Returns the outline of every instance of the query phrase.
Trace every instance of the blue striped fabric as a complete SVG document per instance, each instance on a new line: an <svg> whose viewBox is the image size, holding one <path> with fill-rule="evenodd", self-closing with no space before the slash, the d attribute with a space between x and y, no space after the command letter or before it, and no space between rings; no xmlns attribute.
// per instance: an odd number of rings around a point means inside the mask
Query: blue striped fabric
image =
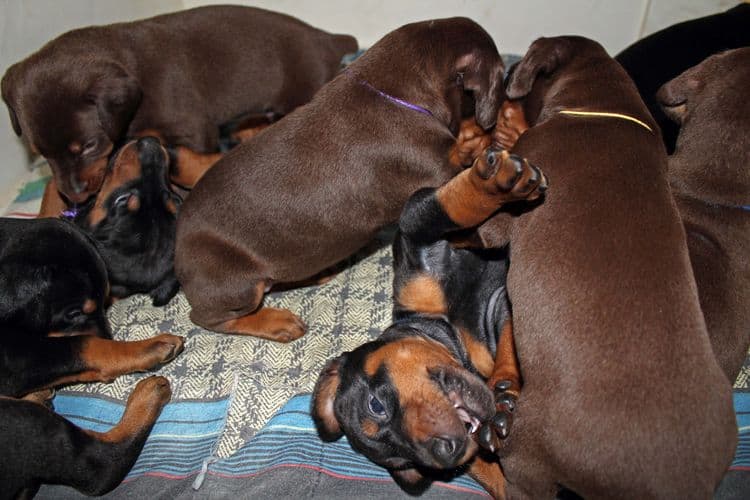
<svg viewBox="0 0 750 500"><path fill-rule="evenodd" d="M745 470L750 471L750 392L745 392L735 391L734 396L734 403L737 421L739 429L739 441L736 452L734 461L731 468L737 470Z"/></svg>
<svg viewBox="0 0 750 500"><path fill-rule="evenodd" d="M236 453L230 457L213 462L208 467L207 474L218 477L241 478L251 477L278 468L308 468L342 480L392 481L390 475L383 469L352 450L345 438L333 443L323 443L318 436L309 411L311 396L306 394L294 397L248 442ZM150 436L138 460L124 482L130 482L142 476L158 477L168 480L181 480L199 474L204 461L212 455L215 442L220 438L229 400L223 399L209 402L185 401L170 403L165 407ZM83 428L105 432L119 420L125 407L120 403L88 396L59 393L54 402L56 411ZM472 479L464 474L447 483L436 482L432 487L445 488L485 496L484 490Z"/></svg>
<svg viewBox="0 0 750 500"><path fill-rule="evenodd" d="M345 438L333 443L322 443L317 434L309 412L310 395L300 395L291 399L256 435L231 457L215 461L208 466L207 474L215 477L248 478L278 468L304 468L314 470L342 480L393 481L388 473L351 449ZM220 437L228 407L228 399L213 401L184 401L171 403L165 407L136 464L125 481L129 482L145 475L170 480L182 480L199 474L205 459L212 456L214 444ZM106 431L118 421L123 411L122 403L80 395L60 394L54 400L56 411L81 427L98 431ZM735 392L734 400L741 440L731 469L750 470L750 392ZM434 487L445 488L485 495L480 486L466 475L460 475L448 483L436 483Z"/></svg>

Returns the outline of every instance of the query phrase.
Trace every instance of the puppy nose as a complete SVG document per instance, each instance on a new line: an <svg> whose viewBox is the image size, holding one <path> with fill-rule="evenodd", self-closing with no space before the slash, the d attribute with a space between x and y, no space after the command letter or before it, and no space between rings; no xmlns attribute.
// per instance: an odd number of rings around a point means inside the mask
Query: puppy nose
<svg viewBox="0 0 750 500"><path fill-rule="evenodd" d="M450 467L455 464L463 453L464 443L460 438L453 436L442 436L433 439L433 453L435 457L443 466Z"/></svg>
<svg viewBox="0 0 750 500"><path fill-rule="evenodd" d="M150 136L146 136L138 139L138 147L140 151L147 148L157 148L161 147L161 143L157 138Z"/></svg>

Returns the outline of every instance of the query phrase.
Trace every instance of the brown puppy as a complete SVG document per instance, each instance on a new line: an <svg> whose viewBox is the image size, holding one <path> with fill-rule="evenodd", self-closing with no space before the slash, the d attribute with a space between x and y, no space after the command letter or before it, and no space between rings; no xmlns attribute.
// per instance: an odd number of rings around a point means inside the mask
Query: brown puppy
<svg viewBox="0 0 750 500"><path fill-rule="evenodd" d="M492 246L512 241L507 287L513 309L514 335L524 383L516 408L513 431L499 452L510 498L552 498L561 486L588 498L710 498L732 458L737 436L730 385L713 356L698 300L682 226L667 183L667 158L654 122L623 69L596 43L576 36L536 40L509 80L508 98L521 99L531 128L519 138L513 152L543 167L554 185L542 206L516 217L500 213L479 228L482 238Z"/></svg>
<svg viewBox="0 0 750 500"><path fill-rule="evenodd" d="M746 357L750 339L750 267L746 252L750 247L750 155L750 104L745 96L750 84L750 48L742 48L713 56L664 85L656 96L666 113L681 126L674 153L669 159L669 180L685 227L692 266L698 287L700 301L714 350L720 364L730 381L735 380Z"/></svg>
<svg viewBox="0 0 750 500"><path fill-rule="evenodd" d="M26 59L9 68L2 81L2 95L9 109L15 133L25 136L30 146L48 159L54 173L56 188L72 202L81 203L98 190L102 182L108 156L123 138L137 136L146 131L164 138L169 147L183 147L182 153L191 159L191 153L218 153L219 126L243 114L285 114L309 100L316 91L338 71L342 55L358 50L356 40L349 36L328 34L288 16L250 7L212 5L138 21L79 29L63 34ZM181 174L192 177L188 163L178 166L189 171L172 173L179 183Z"/></svg>
<svg viewBox="0 0 750 500"><path fill-rule="evenodd" d="M396 221L407 198L420 187L438 186L460 170L449 160L460 126L462 104L466 92L473 93L476 121L484 130L493 126L504 94L502 87L503 63L491 38L480 26L467 18L453 18L409 24L388 34L351 65L347 71L325 86L312 101L227 154L207 173L183 205L178 219L175 272L192 307L191 320L214 331L252 335L284 342L301 337L305 328L301 320L289 311L261 307L263 294L275 282L296 282L309 277L347 257L368 242L382 226Z"/></svg>

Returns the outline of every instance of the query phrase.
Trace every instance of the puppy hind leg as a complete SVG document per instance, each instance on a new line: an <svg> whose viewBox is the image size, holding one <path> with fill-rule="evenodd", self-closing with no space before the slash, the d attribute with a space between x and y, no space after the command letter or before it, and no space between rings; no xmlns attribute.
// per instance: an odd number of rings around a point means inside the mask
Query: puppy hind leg
<svg viewBox="0 0 750 500"><path fill-rule="evenodd" d="M222 310L217 311L216 304L221 303L228 304L229 300L213 297L217 300L207 300L205 294L200 297L201 304L194 304L190 317L193 322L213 331L224 333L253 336L269 340L285 343L298 339L305 333L306 326L302 320L290 311L283 309L264 307L261 302L268 287L268 281L260 280L245 288L248 292L237 295L235 289L231 290L232 294L231 301L236 302L241 298L243 304L241 308L231 309L226 307ZM202 306L202 303L211 308Z"/></svg>

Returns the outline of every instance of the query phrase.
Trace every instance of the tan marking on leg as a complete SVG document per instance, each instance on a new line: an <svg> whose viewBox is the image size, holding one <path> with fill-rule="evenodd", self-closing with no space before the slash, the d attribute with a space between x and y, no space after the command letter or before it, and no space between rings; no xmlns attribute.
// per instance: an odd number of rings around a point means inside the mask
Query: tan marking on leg
<svg viewBox="0 0 750 500"><path fill-rule="evenodd" d="M513 148L519 137L528 130L529 126L526 120L522 105L519 101L506 101L503 104L498 115L497 125L492 135L494 141L510 151Z"/></svg>
<svg viewBox="0 0 750 500"><path fill-rule="evenodd" d="M284 343L298 339L305 333L306 327L300 318L288 310L260 306L255 312L224 322L215 329L220 332L243 335L248 335Z"/></svg>
<svg viewBox="0 0 750 500"><path fill-rule="evenodd" d="M478 482L494 499L506 499L506 481L499 462L495 460L487 460L482 455L477 455L473 462L469 465L468 474Z"/></svg>
<svg viewBox="0 0 750 500"><path fill-rule="evenodd" d="M483 378L489 378L493 371L494 361L488 348L467 331L460 329L460 333L467 351L469 358L471 362Z"/></svg>
<svg viewBox="0 0 750 500"><path fill-rule="evenodd" d="M503 326L498 346L492 374L489 378L488 383L489 387L494 390L495 384L502 380L509 380L512 384L511 388L508 392L518 397L521 387L521 375L514 343L512 321L508 320Z"/></svg>
<svg viewBox="0 0 750 500"><path fill-rule="evenodd" d="M232 138L240 142L245 142L259 134L263 130L270 126L270 122L266 124L261 124L254 126L246 128L235 130L231 135Z"/></svg>
<svg viewBox="0 0 750 500"><path fill-rule="evenodd" d="M171 390L169 382L166 378L159 376L151 376L139 382L129 397L122 417L119 423L110 430L103 433L86 430L88 434L102 441L113 443L120 443L133 439L155 423L162 409L171 397Z"/></svg>
<svg viewBox="0 0 750 500"><path fill-rule="evenodd" d="M482 223L506 203L521 200L533 200L539 197L547 186L546 179L541 171L534 168L524 159L519 160L515 157L511 157L507 151L488 148L474 163L471 168L463 171L438 189L435 196L445 212L453 222L464 228L474 227ZM539 178L534 180L536 171Z"/></svg>
<svg viewBox="0 0 750 500"><path fill-rule="evenodd" d="M84 367L84 371L63 377L50 385L55 386L71 383L92 382L110 382L119 376L126 374L148 371L172 360L183 350L184 344L183 338L169 334L161 334L146 340L129 342L109 340L87 335L83 341L83 347L79 355Z"/></svg>
<svg viewBox="0 0 750 500"><path fill-rule="evenodd" d="M484 131L476 122L475 118L468 118L461 122L458 136L455 143L451 148L449 154L449 161L451 165L457 168L464 168L470 166L473 162L492 142L492 136Z"/></svg>
<svg viewBox="0 0 750 500"><path fill-rule="evenodd" d="M443 314L447 313L447 305L445 296L442 287L434 277L424 274L419 274L408 281L401 289L396 300L403 307L409 310L422 313L435 314Z"/></svg>

